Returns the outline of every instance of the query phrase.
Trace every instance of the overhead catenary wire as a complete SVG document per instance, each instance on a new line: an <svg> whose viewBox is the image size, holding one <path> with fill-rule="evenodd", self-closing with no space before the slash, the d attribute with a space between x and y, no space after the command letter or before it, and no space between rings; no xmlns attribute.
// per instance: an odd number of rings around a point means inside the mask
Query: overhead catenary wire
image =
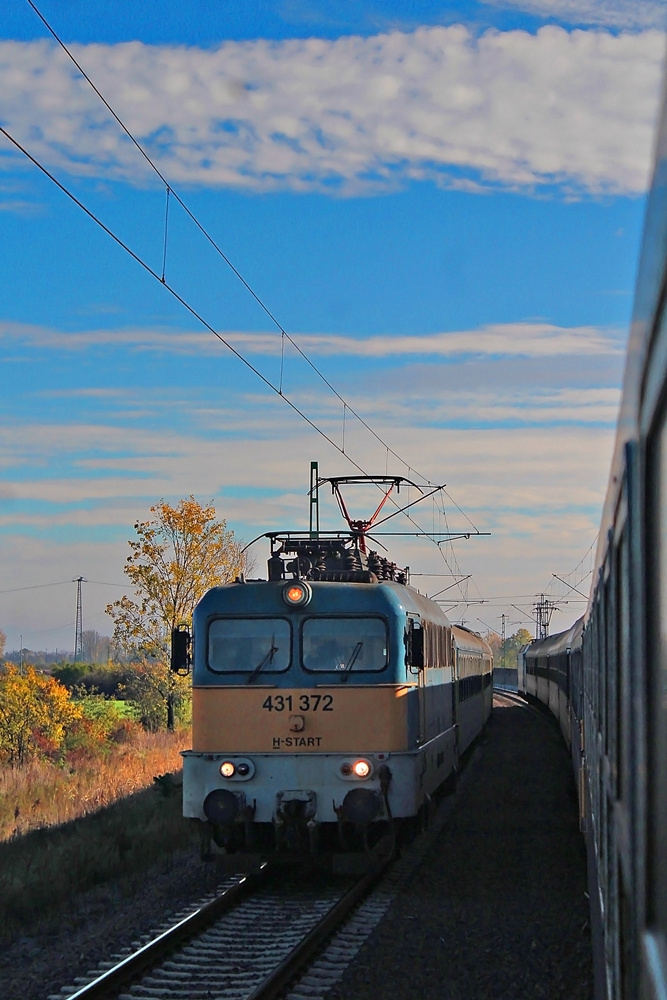
<svg viewBox="0 0 667 1000"><path fill-rule="evenodd" d="M138 263L166 288L200 323L214 335L268 387L287 402L290 407L359 471L366 474L361 466L349 455L345 445L346 415L348 410L386 450L409 469L409 465L350 405L283 327L275 316L198 219L154 162L32 0L26 0L52 36L165 187L166 196L162 266L160 276L140 255L136 253L108 227L3 127L2 132L17 148ZM281 356L279 385L277 387L203 318L166 280L166 269L169 205L170 196L174 197L195 225L281 333ZM285 338L289 341L298 353L343 405L343 431L341 448L283 392ZM411 516L405 515L425 537L431 537ZM417 470L413 471L430 486L433 482ZM464 514L471 526L478 532L469 517Z"/></svg>
<svg viewBox="0 0 667 1000"><path fill-rule="evenodd" d="M174 198L197 228L241 283L281 334L281 369L279 394L282 395L282 387L284 360L284 339L288 340L297 352L342 404L344 408L348 410L383 447L410 471L414 472L429 485L433 485L432 481L417 470L392 448L384 440L374 429L343 397L312 360L285 329L263 300L238 269L175 189L102 93L70 50L32 0L26 0L48 31L95 93L116 122L166 188L165 230L163 254L163 284L166 261L169 196ZM447 493L451 501L475 529L473 522Z"/></svg>
<svg viewBox="0 0 667 1000"><path fill-rule="evenodd" d="M130 248L13 137L2 127L6 137L138 263L164 286L191 315L215 336L270 389L286 401L292 410L354 466L359 471L365 474L363 469L350 455L345 443L346 417L347 411L386 449L387 461L390 454L411 472L413 467L378 434L374 429L346 400L282 325L260 296L239 271L205 227L198 219L108 101L76 58L32 0L27 0L28 4L134 146L165 187L165 215L161 276L147 262ZM174 198L192 222L245 288L281 334L280 377L277 387L202 317L166 280L169 210L170 197ZM300 356L340 402L343 408L342 448L283 392L286 339ZM406 518L418 529L419 533L435 542L446 565L451 568L449 561L435 539L407 513ZM478 535L478 530L470 518L447 492L448 498L465 518ZM434 485L433 481L415 469L415 474L430 486ZM450 544L453 562L462 576L453 548Z"/></svg>
<svg viewBox="0 0 667 1000"><path fill-rule="evenodd" d="M203 326L214 336L269 389L286 402L289 407L363 475L368 475L364 468L346 451L331 437L277 386L275 385L221 334L165 279L152 268L150 264L127 244L111 229L44 165L19 142L4 126L0 126L0 132L38 169L64 194L97 225L124 251L150 275L157 281ZM409 514L405 515L424 537L431 539L431 535L416 522Z"/></svg>

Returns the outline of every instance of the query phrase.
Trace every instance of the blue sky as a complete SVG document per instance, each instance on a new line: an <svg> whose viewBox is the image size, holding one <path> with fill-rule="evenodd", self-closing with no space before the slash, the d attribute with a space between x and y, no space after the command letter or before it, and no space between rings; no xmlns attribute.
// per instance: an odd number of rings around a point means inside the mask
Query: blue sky
<svg viewBox="0 0 667 1000"><path fill-rule="evenodd" d="M496 627L514 603L526 611L533 593L565 591L552 578L573 572L594 540L608 469L647 186L664 48L664 4L615 0L511 0L488 2L251 3L43 0L39 7L172 185L301 349L403 462L345 414L345 452L366 469L449 484L444 513L454 528L463 520L453 502L489 537L458 543L454 551L406 538L392 541L392 555L421 573L473 575L456 589L452 617ZM0 507L0 623L12 646L72 648L75 577L84 574L84 627L109 633L104 603L121 593L123 561L134 521L161 497L214 499L219 513L246 540L265 530L304 525L309 461L318 459L323 475L352 473L354 468L203 328L175 299L0 136L0 354L3 372ZM7 0L0 15L0 123L157 273L163 271L165 190L23 0ZM281 337L274 325L171 197L166 262L166 281L273 384L281 378ZM283 389L331 439L342 445L343 406L288 344L282 363ZM553 622L560 628L575 617L580 606L569 603ZM427 527L443 525L443 514L430 508L420 516ZM442 578L414 579L428 593L441 588ZM338 527L335 510L327 504L327 525ZM586 561L570 579L579 585Z"/></svg>

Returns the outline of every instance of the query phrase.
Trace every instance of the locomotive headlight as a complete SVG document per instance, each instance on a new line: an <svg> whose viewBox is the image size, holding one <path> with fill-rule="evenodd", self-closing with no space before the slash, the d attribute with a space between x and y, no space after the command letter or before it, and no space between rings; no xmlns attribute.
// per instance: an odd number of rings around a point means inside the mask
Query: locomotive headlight
<svg viewBox="0 0 667 1000"><path fill-rule="evenodd" d="M308 584L300 581L291 583L284 587L282 595L286 604L297 607L304 606L309 603L312 595L312 591Z"/></svg>
<svg viewBox="0 0 667 1000"><path fill-rule="evenodd" d="M354 763L353 768L354 773L357 777L362 778L366 778L370 773L371 768L369 763L365 760L359 760Z"/></svg>
<svg viewBox="0 0 667 1000"><path fill-rule="evenodd" d="M236 768L234 764L230 761L226 761L221 764L220 768L220 772L222 776L226 778L231 778L235 774Z"/></svg>

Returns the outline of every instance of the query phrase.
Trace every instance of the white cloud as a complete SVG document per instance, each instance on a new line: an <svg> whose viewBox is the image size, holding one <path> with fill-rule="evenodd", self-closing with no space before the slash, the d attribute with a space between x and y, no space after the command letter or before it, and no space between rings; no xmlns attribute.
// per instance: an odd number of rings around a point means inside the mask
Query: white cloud
<svg viewBox="0 0 667 1000"><path fill-rule="evenodd" d="M523 12L546 18L556 18L571 24L615 27L624 30L642 30L655 29L664 30L667 25L667 8L663 0L483 0L486 4L495 6L517 8Z"/></svg>
<svg viewBox="0 0 667 1000"><path fill-rule="evenodd" d="M260 189L279 187L355 194L390 189L411 179L433 178L439 184L473 190L492 184L518 189L556 183L571 191L638 193L646 189L664 43L658 30L618 35L548 26L535 33L490 31L477 39L461 24L362 37L225 43L216 50L131 44L74 46L74 53L127 124L172 181ZM0 118L39 157L68 171L146 181L145 163L59 50L42 41L0 43Z"/></svg>
<svg viewBox="0 0 667 1000"><path fill-rule="evenodd" d="M307 476L310 459L319 458L323 475L349 474L351 467L298 422L280 419L279 402L264 408L266 435L253 441L208 440L198 436L109 425L19 424L6 430L5 447L14 447L29 463L32 478L17 476L6 484L14 502L0 506L0 591L83 575L94 581L119 582L134 519L146 517L149 506L162 496L172 500L193 493L203 501L215 496L219 512L245 540L270 529L305 526L307 516ZM492 536L457 545L458 557L464 572L473 572L484 595L543 590L550 571L566 572L576 563L593 538L604 491L613 437L612 429L580 426L568 434L560 427L521 427L466 430L417 426L404 421L392 429L393 444L417 467L448 486L449 492L481 530L491 530ZM18 644L18 631L32 648L72 643L68 630L74 606L74 590L64 585L51 590L0 596L0 625ZM385 539L393 558L425 573L446 570L436 549L422 539ZM350 450L367 470L385 472L385 457L372 438L350 430ZM117 592L87 584L84 603L86 626L108 632L102 609ZM125 456L110 456L107 469L86 463L91 449L110 452L124 444ZM325 526L337 527L340 522L329 494L322 496ZM450 526L457 528L468 523L448 504ZM257 573L264 572L265 547L257 546ZM256 468L271 495L257 494ZM431 528L431 506L415 516ZM407 470L391 459L388 472L405 475ZM63 468L78 467L78 476L63 476ZM277 424L282 441L278 447L273 435Z"/></svg>
<svg viewBox="0 0 667 1000"><path fill-rule="evenodd" d="M624 354L624 336L617 329L591 326L565 328L546 323L517 322L504 324L491 324L468 330L419 335L355 337L339 335L306 333L294 335L295 343L309 355L334 356L353 356L373 359L428 355L441 357L484 356L543 358L574 355L584 357ZM222 356L226 350L218 339L207 332L194 332L165 329L127 328L66 332L42 326L0 321L0 342L8 348L11 344L71 351L103 347L127 347L143 351L198 355L206 353ZM281 339L279 333L255 333L222 331L221 335L241 353L276 357L281 355ZM295 353L288 343L285 356ZM87 390L101 394L110 390Z"/></svg>

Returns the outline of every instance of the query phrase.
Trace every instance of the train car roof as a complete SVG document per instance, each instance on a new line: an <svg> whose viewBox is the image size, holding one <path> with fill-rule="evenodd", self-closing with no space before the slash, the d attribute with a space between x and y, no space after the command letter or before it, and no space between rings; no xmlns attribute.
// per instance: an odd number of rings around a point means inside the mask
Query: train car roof
<svg viewBox="0 0 667 1000"><path fill-rule="evenodd" d="M383 582L382 586L387 586L397 591L406 610L443 626L452 627L449 619L438 604L416 590L412 587L390 582Z"/></svg>
<svg viewBox="0 0 667 1000"><path fill-rule="evenodd" d="M452 625L452 631L458 648L463 650L491 652L489 645L480 635L465 627L460 625Z"/></svg>
<svg viewBox="0 0 667 1000"><path fill-rule="evenodd" d="M526 656L555 655L564 652L568 649L574 649L581 645L581 639L584 623L584 615L568 629L562 632L551 635L543 639L536 640L526 648Z"/></svg>

